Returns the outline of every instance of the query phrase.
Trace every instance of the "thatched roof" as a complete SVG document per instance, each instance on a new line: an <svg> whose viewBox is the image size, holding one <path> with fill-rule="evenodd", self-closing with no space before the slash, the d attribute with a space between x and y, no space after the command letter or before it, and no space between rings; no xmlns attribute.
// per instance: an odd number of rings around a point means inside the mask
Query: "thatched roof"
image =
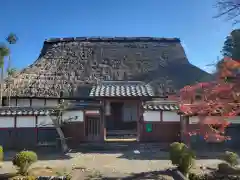
<svg viewBox="0 0 240 180"><path fill-rule="evenodd" d="M25 97L60 97L61 93L67 96L73 96L79 91L79 87L84 86L87 84L91 85L96 84L104 80L135 80L144 81L151 84L157 89L159 93L170 92L174 91L184 85L191 84L205 76L209 76L207 73L190 64L187 59L179 39L175 38L168 39L166 38L137 37L94 38L58 38L46 40L39 57L33 64L24 69L13 78L11 78L11 95ZM6 96L9 88L9 87L4 90Z"/></svg>

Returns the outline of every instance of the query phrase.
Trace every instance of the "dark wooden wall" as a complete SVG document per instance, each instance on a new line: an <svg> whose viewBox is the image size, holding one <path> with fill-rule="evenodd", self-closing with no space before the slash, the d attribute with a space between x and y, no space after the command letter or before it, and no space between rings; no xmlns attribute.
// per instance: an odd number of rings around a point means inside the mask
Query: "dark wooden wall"
<svg viewBox="0 0 240 180"><path fill-rule="evenodd" d="M85 131L84 122L73 122L75 123L70 123L63 126L62 129L64 133L65 137L66 139L67 137L67 142L70 147L77 147L81 142L85 142Z"/></svg>
<svg viewBox="0 0 240 180"><path fill-rule="evenodd" d="M180 141L180 122L145 122L141 123L141 128L140 141L145 142L162 142L167 143L176 141ZM146 129L146 124L147 124L150 123L152 124L152 132L147 132Z"/></svg>
<svg viewBox="0 0 240 180"><path fill-rule="evenodd" d="M38 147L40 143L45 143L52 144L56 143L56 141L58 137L58 135L54 127L52 128L1 128L0 131L0 145L5 149L33 149Z"/></svg>

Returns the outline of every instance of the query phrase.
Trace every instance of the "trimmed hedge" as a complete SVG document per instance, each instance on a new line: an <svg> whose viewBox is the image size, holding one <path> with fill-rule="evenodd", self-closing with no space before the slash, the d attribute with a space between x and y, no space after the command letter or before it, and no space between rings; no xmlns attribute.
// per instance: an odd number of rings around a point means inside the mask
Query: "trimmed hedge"
<svg viewBox="0 0 240 180"><path fill-rule="evenodd" d="M35 152L31 151L22 151L18 153L14 156L14 157L12 161L13 165L17 166L19 169L19 173L22 175L26 175L29 168L32 164L38 160L37 154Z"/></svg>

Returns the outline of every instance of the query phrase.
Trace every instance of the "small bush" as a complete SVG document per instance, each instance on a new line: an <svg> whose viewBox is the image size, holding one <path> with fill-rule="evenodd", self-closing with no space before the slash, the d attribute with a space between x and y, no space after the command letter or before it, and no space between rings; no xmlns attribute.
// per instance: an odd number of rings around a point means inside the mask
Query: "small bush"
<svg viewBox="0 0 240 180"><path fill-rule="evenodd" d="M238 154L234 153L235 152L226 151L223 157L223 160L227 162L230 166L234 167L234 166L238 165L238 158L239 158Z"/></svg>
<svg viewBox="0 0 240 180"><path fill-rule="evenodd" d="M183 174L188 175L189 171L193 165L194 164L194 160L196 157L193 151L191 150L183 143L182 143L175 142L170 145L170 158L172 162L172 164L177 166L178 168Z"/></svg>
<svg viewBox="0 0 240 180"><path fill-rule="evenodd" d="M195 157L196 159L194 152L189 149L185 148L187 149L183 149L183 153L182 151L180 158L180 161L178 165L178 169L184 174L187 175L194 164Z"/></svg>
<svg viewBox="0 0 240 180"><path fill-rule="evenodd" d="M173 165L178 165L179 163L180 157L182 152L184 148L188 148L187 147L184 143L175 142L171 144L170 147L170 160L171 160Z"/></svg>
<svg viewBox="0 0 240 180"><path fill-rule="evenodd" d="M19 173L23 175L26 175L28 170L30 166L31 165L35 162L37 161L37 154L35 152L31 151L22 151L18 153L14 156L14 157L12 161L13 165L17 166L19 169Z"/></svg>
<svg viewBox="0 0 240 180"><path fill-rule="evenodd" d="M4 147L0 146L0 161L3 161L4 155L3 148Z"/></svg>

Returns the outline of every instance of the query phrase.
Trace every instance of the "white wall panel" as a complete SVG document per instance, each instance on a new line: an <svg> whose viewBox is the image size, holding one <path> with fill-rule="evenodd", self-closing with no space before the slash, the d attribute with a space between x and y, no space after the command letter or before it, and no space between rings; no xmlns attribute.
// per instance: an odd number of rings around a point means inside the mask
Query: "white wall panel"
<svg viewBox="0 0 240 180"><path fill-rule="evenodd" d="M180 115L179 115L175 112L173 112L163 111L163 121L166 122L180 122Z"/></svg>
<svg viewBox="0 0 240 180"><path fill-rule="evenodd" d="M49 107L53 106L57 106L58 104L58 100L51 99L47 99L46 102L46 106L51 106Z"/></svg>
<svg viewBox="0 0 240 180"><path fill-rule="evenodd" d="M240 124L240 116L234 116L236 117L232 117L228 118L228 121L233 124Z"/></svg>
<svg viewBox="0 0 240 180"><path fill-rule="evenodd" d="M214 120L224 120L223 117L214 116L213 117L209 116L205 117L204 121L207 123L211 123L212 122L213 124ZM240 116L234 116L236 117L232 117L226 118L227 121L233 124L240 124ZM189 117L189 124L196 124L200 121L198 116L191 116L193 117Z"/></svg>
<svg viewBox="0 0 240 180"><path fill-rule="evenodd" d="M36 127L36 117L34 116L17 116L16 128L17 127Z"/></svg>
<svg viewBox="0 0 240 180"><path fill-rule="evenodd" d="M50 117L48 116L38 116L38 122L37 127L53 127L54 126L52 121Z"/></svg>
<svg viewBox="0 0 240 180"><path fill-rule="evenodd" d="M83 111L78 110L76 111L68 111L64 112L62 117L63 121L79 122L83 122L84 120L84 115Z"/></svg>
<svg viewBox="0 0 240 180"><path fill-rule="evenodd" d="M25 107L29 107L30 105L30 99L17 99L17 106Z"/></svg>
<svg viewBox="0 0 240 180"><path fill-rule="evenodd" d="M0 117L0 128L14 128L14 123L15 125L14 121L14 117Z"/></svg>
<svg viewBox="0 0 240 180"><path fill-rule="evenodd" d="M10 106L16 106L16 99L11 98L10 101ZM4 99L4 104L7 106L9 106L9 100L8 99Z"/></svg>
<svg viewBox="0 0 240 180"><path fill-rule="evenodd" d="M44 102L45 104L44 99L32 99L32 106L40 107L44 106Z"/></svg>
<svg viewBox="0 0 240 180"><path fill-rule="evenodd" d="M199 117L197 116L191 116L193 117L189 117L189 124L197 124L199 121Z"/></svg>
<svg viewBox="0 0 240 180"><path fill-rule="evenodd" d="M160 122L161 121L160 116L160 111L145 111L143 115L144 119L144 121L149 121Z"/></svg>

